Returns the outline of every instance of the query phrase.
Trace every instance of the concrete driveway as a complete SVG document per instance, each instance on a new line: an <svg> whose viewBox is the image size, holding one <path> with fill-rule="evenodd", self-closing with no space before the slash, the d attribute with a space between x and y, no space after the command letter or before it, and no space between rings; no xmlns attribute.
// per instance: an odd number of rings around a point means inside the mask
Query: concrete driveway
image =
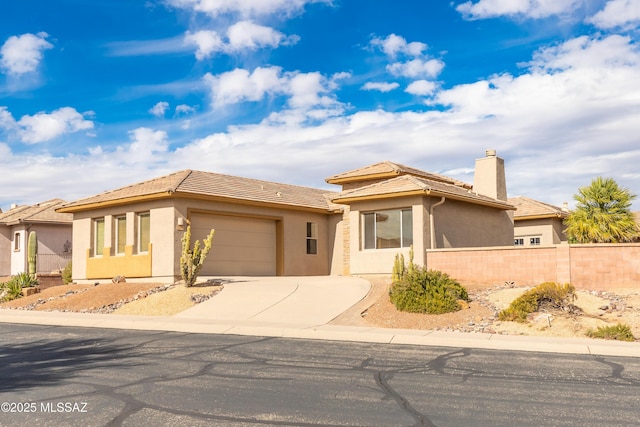
<svg viewBox="0 0 640 427"><path fill-rule="evenodd" d="M241 277L235 276L224 278L217 277L214 279L223 281L224 289L212 298L189 309L175 316L176 318L222 321L230 321L235 324L249 324L254 323L278 325L286 325L292 327L303 328L324 325L364 298L372 288L368 281L360 278L336 276L256 277Z"/></svg>

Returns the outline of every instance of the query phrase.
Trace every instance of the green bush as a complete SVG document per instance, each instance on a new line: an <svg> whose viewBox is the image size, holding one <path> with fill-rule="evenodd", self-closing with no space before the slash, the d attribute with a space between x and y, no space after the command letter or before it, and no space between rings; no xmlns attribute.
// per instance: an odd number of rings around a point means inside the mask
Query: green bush
<svg viewBox="0 0 640 427"><path fill-rule="evenodd" d="M61 273L64 284L68 284L72 282L72 261L69 261L69 262L65 267Z"/></svg>
<svg viewBox="0 0 640 427"><path fill-rule="evenodd" d="M629 325L617 323L619 324L612 326L598 327L597 330L591 330L587 331L586 336L593 338L600 338L609 340L630 341L635 341L635 337L633 335Z"/></svg>
<svg viewBox="0 0 640 427"><path fill-rule="evenodd" d="M28 287L36 286L38 283L36 277L28 273L22 273L13 276L5 283L3 283L1 287L5 288L8 291L4 298L4 301L8 301L22 297L22 289Z"/></svg>
<svg viewBox="0 0 640 427"><path fill-rule="evenodd" d="M506 321L526 322L527 316L531 313L538 311L542 308L566 309L576 300L575 287L570 284L560 284L553 282L545 282L531 289L513 301L508 308L500 312L498 316L499 320Z"/></svg>
<svg viewBox="0 0 640 427"><path fill-rule="evenodd" d="M390 293L391 302L401 311L420 313L438 314L457 311L461 308L457 300L469 301L468 294L465 288L445 273L434 270L428 270L424 267L413 265L404 272L404 276L391 286Z"/></svg>

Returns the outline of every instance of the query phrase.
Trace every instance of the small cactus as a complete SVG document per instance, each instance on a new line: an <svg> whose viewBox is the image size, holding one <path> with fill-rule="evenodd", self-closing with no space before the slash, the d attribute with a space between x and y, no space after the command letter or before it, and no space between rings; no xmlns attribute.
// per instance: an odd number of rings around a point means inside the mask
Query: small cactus
<svg viewBox="0 0 640 427"><path fill-rule="evenodd" d="M37 235L35 231L30 231L28 239L28 249L27 253L28 263L28 274L35 275L37 271L36 269L37 257L37 250L38 244L37 239Z"/></svg>
<svg viewBox="0 0 640 427"><path fill-rule="evenodd" d="M184 281L186 288L194 285L197 279L198 275L211 248L213 238L215 230L213 228L209 233L208 237L203 240L204 246L201 250L200 247L200 241L196 240L192 250L191 247L191 229L189 225L183 236L182 241L182 254L180 258L180 268L181 276Z"/></svg>
<svg viewBox="0 0 640 427"><path fill-rule="evenodd" d="M393 267L392 274L392 283L398 283L402 279L405 273L405 265L404 258L403 254L396 254Z"/></svg>

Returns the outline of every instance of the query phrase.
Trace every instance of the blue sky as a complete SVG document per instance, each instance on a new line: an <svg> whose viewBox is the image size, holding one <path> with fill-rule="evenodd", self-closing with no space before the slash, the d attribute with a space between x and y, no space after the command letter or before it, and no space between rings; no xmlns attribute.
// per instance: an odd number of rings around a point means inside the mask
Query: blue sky
<svg viewBox="0 0 640 427"><path fill-rule="evenodd" d="M611 177L636 194L640 192L640 30L640 0L474 0L470 1L366 0L111 0L106 2L24 0L3 4L0 20L0 206L4 211L13 203L35 203L56 197L71 200L188 168L324 188L324 177L386 159L473 183L473 162L491 147L506 161L509 196L523 195L560 205L597 176Z"/></svg>

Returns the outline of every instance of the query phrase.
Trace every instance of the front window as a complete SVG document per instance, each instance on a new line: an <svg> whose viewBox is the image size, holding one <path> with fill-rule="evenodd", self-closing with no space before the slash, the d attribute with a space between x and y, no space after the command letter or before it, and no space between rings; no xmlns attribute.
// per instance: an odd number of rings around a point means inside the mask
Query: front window
<svg viewBox="0 0 640 427"><path fill-rule="evenodd" d="M412 209L398 209L396 210L388 210L366 213L363 216L363 231L364 236L363 243L364 249L379 249L408 247L413 244L413 240Z"/></svg>
<svg viewBox="0 0 640 427"><path fill-rule="evenodd" d="M534 246L542 244L541 243L540 237L531 237L530 240L530 245Z"/></svg>
<svg viewBox="0 0 640 427"><path fill-rule="evenodd" d="M94 256L102 256L104 247L104 235L105 227L104 218L94 219L94 240L93 238L94 244Z"/></svg>
<svg viewBox="0 0 640 427"><path fill-rule="evenodd" d="M307 237L306 241L307 245L306 253L309 254L313 254L313 255L317 254L317 223L311 222L307 222L307 227L306 231Z"/></svg>
<svg viewBox="0 0 640 427"><path fill-rule="evenodd" d="M21 237L19 232L16 232L14 235L14 251L20 251L20 237Z"/></svg>
<svg viewBox="0 0 640 427"><path fill-rule="evenodd" d="M116 254L125 254L126 238L126 216L119 216L115 218L116 242Z"/></svg>
<svg viewBox="0 0 640 427"><path fill-rule="evenodd" d="M515 238L514 241L514 246L524 246L524 238Z"/></svg>
<svg viewBox="0 0 640 427"><path fill-rule="evenodd" d="M150 213L143 213L138 215L138 231L137 235L138 249L138 253L144 253L149 251L150 235Z"/></svg>

